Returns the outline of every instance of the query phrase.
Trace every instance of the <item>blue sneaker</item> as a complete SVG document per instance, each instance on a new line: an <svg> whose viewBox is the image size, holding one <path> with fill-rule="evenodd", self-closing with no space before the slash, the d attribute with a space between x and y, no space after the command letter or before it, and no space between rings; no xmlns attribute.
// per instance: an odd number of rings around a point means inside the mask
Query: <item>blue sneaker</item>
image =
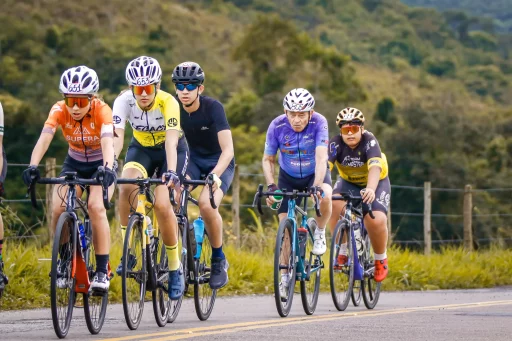
<svg viewBox="0 0 512 341"><path fill-rule="evenodd" d="M179 300L182 296L184 292L185 287L185 283L183 269L181 263L179 269L174 271L169 271L169 275L168 286L169 284L168 292L170 299L174 301Z"/></svg>

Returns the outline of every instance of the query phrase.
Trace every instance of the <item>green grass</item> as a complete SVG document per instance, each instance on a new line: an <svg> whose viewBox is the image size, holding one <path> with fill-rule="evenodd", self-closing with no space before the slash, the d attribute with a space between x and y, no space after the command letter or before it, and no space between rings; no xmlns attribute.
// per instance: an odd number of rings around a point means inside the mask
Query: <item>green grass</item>
<svg viewBox="0 0 512 341"><path fill-rule="evenodd" d="M469 253L460 248L446 248L429 256L410 251L393 248L387 252L389 256L390 273L383 286L384 290L420 290L481 288L508 285L512 285L512 251L497 248ZM7 274L10 278L10 282L0 303L0 309L4 310L49 307L49 282L50 260L51 251L49 246L42 247L8 244L4 253ZM228 246L225 251L230 264L229 272L230 284L218 294L222 295L272 294L273 290L273 259L271 247L259 252L238 250ZM121 302L121 281L117 276L111 283L110 302ZM120 244L114 241L111 255L112 265L114 269L118 264L121 252ZM322 271L322 291L329 291L328 267ZM324 257L324 261L328 263L328 257Z"/></svg>

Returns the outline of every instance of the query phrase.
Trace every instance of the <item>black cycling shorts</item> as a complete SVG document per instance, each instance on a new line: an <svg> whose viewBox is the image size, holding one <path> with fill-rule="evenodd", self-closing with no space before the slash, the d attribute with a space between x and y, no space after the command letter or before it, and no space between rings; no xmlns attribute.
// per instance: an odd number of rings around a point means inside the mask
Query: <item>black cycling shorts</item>
<svg viewBox="0 0 512 341"><path fill-rule="evenodd" d="M313 185L315 177L315 173L309 176L304 178L297 178L293 177L288 174L281 168L280 168L277 187L281 190L286 189L287 193L293 190L298 190L302 191L308 189ZM284 198L279 209L278 208L278 213L288 213L288 202L289 198ZM327 168L323 183L327 184L332 185L331 176L329 168ZM298 198L296 201L296 205L300 205L302 198Z"/></svg>
<svg viewBox="0 0 512 341"><path fill-rule="evenodd" d="M79 178L90 179L94 179L96 176L97 170L99 166L103 165L103 160L88 162L79 161L71 157L72 156L67 155L64 161L62 169L58 177L64 177L66 172L76 172Z"/></svg>
<svg viewBox="0 0 512 341"><path fill-rule="evenodd" d="M378 211L383 212L387 214L390 202L390 190L391 190L389 178L387 177L380 180L378 184L377 188L375 192L375 199L371 206L373 211ZM360 194L360 190L367 187L366 186L362 186L349 182L345 179L339 178L336 183L333 190L333 195L344 193L349 193L355 196ZM363 212L365 216L368 212L367 205L363 203Z"/></svg>
<svg viewBox="0 0 512 341"><path fill-rule="evenodd" d="M153 177L160 178L163 173L167 171L167 163L166 158L165 143L152 147L143 147L137 140L132 139L127 152L123 169L134 168L140 170L144 177ZM185 136L179 139L177 150L177 167L176 171L180 178L180 181L183 181L189 160L189 154L188 145Z"/></svg>
<svg viewBox="0 0 512 341"><path fill-rule="evenodd" d="M187 175L193 180L201 180L205 179L207 175L211 173L219 161L220 155L205 156L198 154L191 154L190 162L186 171ZM233 158L228 166L224 172L219 177L222 182L220 188L225 196L232 182L234 175L235 159Z"/></svg>

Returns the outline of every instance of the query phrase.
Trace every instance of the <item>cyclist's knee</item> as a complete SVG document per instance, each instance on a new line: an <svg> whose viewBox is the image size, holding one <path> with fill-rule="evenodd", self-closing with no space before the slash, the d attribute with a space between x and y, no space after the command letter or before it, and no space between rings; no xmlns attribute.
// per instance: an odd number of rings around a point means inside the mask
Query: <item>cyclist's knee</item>
<svg viewBox="0 0 512 341"><path fill-rule="evenodd" d="M88 207L88 211L91 217L100 217L106 215L106 210L103 204L103 200L89 200Z"/></svg>
<svg viewBox="0 0 512 341"><path fill-rule="evenodd" d="M214 214L217 210L212 207L209 200L200 200L199 203L199 208L202 215L209 215Z"/></svg>

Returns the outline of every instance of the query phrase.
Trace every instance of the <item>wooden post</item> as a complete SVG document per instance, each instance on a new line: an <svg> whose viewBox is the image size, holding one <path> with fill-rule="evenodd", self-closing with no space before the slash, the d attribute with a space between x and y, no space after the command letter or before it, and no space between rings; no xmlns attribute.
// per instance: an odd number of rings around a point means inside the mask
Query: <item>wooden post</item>
<svg viewBox="0 0 512 341"><path fill-rule="evenodd" d="M392 226L391 207L391 200L388 207L387 216L387 223L388 233L387 246L390 247L392 243L393 236L392 235Z"/></svg>
<svg viewBox="0 0 512 341"><path fill-rule="evenodd" d="M235 245L237 249L240 247L240 214L239 216L240 210L240 182L239 165L235 163L235 169L234 173L232 199L232 229L236 238Z"/></svg>
<svg viewBox="0 0 512 341"><path fill-rule="evenodd" d="M46 201L47 219L49 226L52 226L52 206L53 190L55 185L47 184L46 185ZM45 177L55 177L56 175L56 159L54 158L48 158L46 159L45 168Z"/></svg>
<svg viewBox="0 0 512 341"><path fill-rule="evenodd" d="M116 188L117 192L117 194L115 197L115 204L114 202L115 208L115 218L118 223L120 223L119 207L120 197L120 193L119 188ZM120 178L122 174L123 165L123 161L121 158L118 162L117 177Z"/></svg>
<svg viewBox="0 0 512 341"><path fill-rule="evenodd" d="M425 182L424 185L424 221L423 219L424 225L424 252L427 256L431 254L431 182Z"/></svg>
<svg viewBox="0 0 512 341"><path fill-rule="evenodd" d="M465 250L469 251L473 251L473 247L472 224L472 185L466 185L464 193L463 210L463 225L464 229L463 233L464 245Z"/></svg>

